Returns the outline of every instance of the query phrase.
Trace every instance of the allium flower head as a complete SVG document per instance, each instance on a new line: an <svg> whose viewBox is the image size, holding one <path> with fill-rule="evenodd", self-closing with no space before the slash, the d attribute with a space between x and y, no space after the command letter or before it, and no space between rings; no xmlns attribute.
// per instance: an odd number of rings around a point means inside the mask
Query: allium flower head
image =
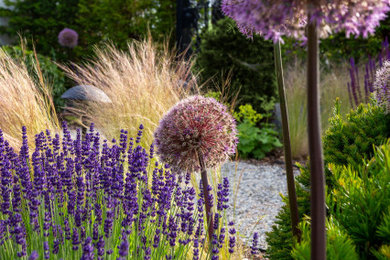
<svg viewBox="0 0 390 260"><path fill-rule="evenodd" d="M77 46L78 42L78 33L75 31L71 29L67 28L64 28L58 35L58 41L60 45L64 47L73 48Z"/></svg>
<svg viewBox="0 0 390 260"><path fill-rule="evenodd" d="M154 135L157 148L157 153L162 161L169 164L176 169L184 171L193 171L199 168L198 152L202 154L207 168L211 168L225 161L229 155L234 154L238 140L235 120L228 112L226 107L212 98L207 98L200 96L193 96L181 101L171 108L161 121Z"/></svg>
<svg viewBox="0 0 390 260"><path fill-rule="evenodd" d="M267 39L271 39L276 43L283 36L290 36L299 39L305 40L305 29L307 22L307 18L308 10L312 15L312 19L315 19L320 28L320 37L325 38L330 34L345 31L348 38L352 34L366 37L374 32L375 27L379 25L379 21L386 17L386 12L389 11L390 0L319 0L319 7L313 6L307 8L307 0L293 0L289 1L281 0L223 0L222 5L222 9L225 14L236 21L239 28L243 33L250 36L254 33L258 33Z"/></svg>
<svg viewBox="0 0 390 260"><path fill-rule="evenodd" d="M386 107L386 112L389 113L390 111L390 60L386 60L383 64L383 66L376 71L376 74L374 84L374 91L375 97L379 105L382 105Z"/></svg>

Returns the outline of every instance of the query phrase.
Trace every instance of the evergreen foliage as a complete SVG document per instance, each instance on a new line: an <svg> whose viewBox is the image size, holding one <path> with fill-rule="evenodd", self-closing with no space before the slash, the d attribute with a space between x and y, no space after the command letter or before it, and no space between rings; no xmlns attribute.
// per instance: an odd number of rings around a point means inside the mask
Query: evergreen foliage
<svg viewBox="0 0 390 260"><path fill-rule="evenodd" d="M324 152L326 165L334 165L334 167L325 167L327 188L329 195L327 199L328 211L328 216L333 216L337 220L356 246L357 254L372 257L372 254L384 255L387 251L386 247L372 253L375 247L364 249L363 244L376 244L378 249L379 239L384 240L383 236L389 227L384 215L389 204L387 196L379 192L378 196L373 196L377 190L363 191L369 187L358 186L349 189L356 189L356 193L340 195L341 189L340 182L348 186L354 183L361 184L361 178L371 174L376 175L375 171L384 171L384 164L377 164L368 172L363 170L362 165L374 156L374 146L382 145L390 136L390 120L383 107L378 106L374 103L360 105L356 110L352 110L345 118L341 117L338 106L336 101L335 114L331 121L331 125L323 137L324 145ZM269 259L293 259L292 252L293 248L291 226L289 215L288 198L282 199L286 203L278 214L276 224L271 232L267 233L268 248L267 252ZM296 179L298 205L301 216L306 215L310 216L310 181L309 166L300 166L300 174ZM307 251L302 243L294 254L299 259ZM355 173L355 177L347 180L340 180L346 172ZM337 175L333 169L337 166L340 173L343 168L342 174ZM348 199L352 194L356 196L353 203ZM374 185L388 185L383 181ZM348 204L351 209L343 210ZM375 178L371 176L371 181L375 183ZM371 195L374 200L368 200ZM386 146L389 151L390 146ZM382 238L377 233L381 234Z"/></svg>
<svg viewBox="0 0 390 260"><path fill-rule="evenodd" d="M373 153L373 147L383 144L390 136L390 116L386 114L383 107L375 105L375 103L367 104L362 104L357 108L349 113L345 119L342 118L338 108L339 104L336 102L335 116L330 121L330 126L326 132L323 139L324 147L324 154L326 162L330 163L334 163L338 165L344 165L359 166L363 159L368 159L372 157Z"/></svg>
<svg viewBox="0 0 390 260"><path fill-rule="evenodd" d="M202 40L199 51L196 58L196 67L200 74L200 78L201 82L205 82L213 78L215 84L210 84L212 88L216 86L223 86L223 79L230 73L231 78L230 87L234 90L240 89L240 99L237 105L251 104L254 109L260 113L264 112L261 105L264 101L268 101L277 94L276 92L272 41L266 41L259 36L253 36L253 39L249 39L240 33L235 24L230 18L225 18L220 20L210 29L204 32L201 36Z"/></svg>

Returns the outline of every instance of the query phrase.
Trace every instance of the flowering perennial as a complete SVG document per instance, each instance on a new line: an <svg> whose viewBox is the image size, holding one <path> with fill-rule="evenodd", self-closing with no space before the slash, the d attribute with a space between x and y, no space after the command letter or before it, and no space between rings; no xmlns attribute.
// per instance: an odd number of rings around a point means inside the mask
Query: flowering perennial
<svg viewBox="0 0 390 260"><path fill-rule="evenodd" d="M200 96L193 96L181 101L169 110L160 122L159 126L155 133L155 143L157 147L157 153L162 161L168 163L173 167L180 170L192 172L199 169L199 162L198 153L202 154L206 168L211 168L225 161L230 155L234 154L238 140L235 120L228 112L226 107L212 98L207 98Z"/></svg>
<svg viewBox="0 0 390 260"><path fill-rule="evenodd" d="M66 28L59 33L58 37L58 41L60 45L64 47L73 48L77 46L78 42L78 33L72 29Z"/></svg>
<svg viewBox="0 0 390 260"><path fill-rule="evenodd" d="M222 5L222 9L225 14L236 21L241 32L249 36L254 33L262 35L267 39L271 39L275 42L282 40L281 36L290 36L299 39L305 39L305 29L307 22L307 0L295 0L291 1L279 0L223 0ZM390 0L320 0L319 7L311 6L310 13L320 27L320 37L325 38L330 34L345 31L348 38L352 34L366 37L374 32L375 27L379 25L379 21L385 18L386 14L389 10Z"/></svg>
<svg viewBox="0 0 390 260"><path fill-rule="evenodd" d="M375 80L373 86L374 84L374 89L375 97L378 103L379 104L385 106L386 108L387 113L390 112L390 60L386 60L383 64L383 66L376 71Z"/></svg>
<svg viewBox="0 0 390 260"><path fill-rule="evenodd" d="M72 139L65 123L62 138L57 134L53 137L48 130L35 136L36 149L30 152L27 142L26 127L23 128L23 144L18 154L11 148L0 130L0 259L16 259L21 257L28 259L105 259L109 256L113 259L186 259L190 256L194 259L198 259L205 240L202 193L196 194L195 189L189 185L189 177L182 182L168 164L160 165L154 158L154 146L147 151L139 145L143 128L141 124L137 137L128 139L127 132L122 130L119 141L114 140L111 147L107 141L101 141L98 133L94 131L93 124L83 138L78 130L76 141ZM225 251L234 252L235 228L229 225L229 233L225 232L227 228L221 217L226 206L229 189L229 180L225 179L218 187L216 205L216 218L215 246L211 254L217 260L226 236L230 239Z"/></svg>

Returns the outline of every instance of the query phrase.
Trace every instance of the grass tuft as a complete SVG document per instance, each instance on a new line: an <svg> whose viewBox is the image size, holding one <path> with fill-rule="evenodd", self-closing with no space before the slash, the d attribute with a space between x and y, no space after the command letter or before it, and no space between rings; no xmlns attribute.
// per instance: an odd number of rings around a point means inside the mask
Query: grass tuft
<svg viewBox="0 0 390 260"><path fill-rule="evenodd" d="M182 99L188 96L190 92L199 92L195 79L191 73L191 64L179 58L175 58L172 52L167 51L166 47L160 52L150 38L142 41L129 43L127 51L120 51L110 44L95 49L96 58L89 63L81 66L74 64L68 68L64 68L70 77L79 84L94 86L104 91L112 100L112 104L106 105L95 103L89 103L87 113L101 133L109 140L118 135L121 129L129 130L129 135L136 136L140 122L148 131L144 132L143 145L150 145L153 139L153 134L163 115L175 104Z"/></svg>

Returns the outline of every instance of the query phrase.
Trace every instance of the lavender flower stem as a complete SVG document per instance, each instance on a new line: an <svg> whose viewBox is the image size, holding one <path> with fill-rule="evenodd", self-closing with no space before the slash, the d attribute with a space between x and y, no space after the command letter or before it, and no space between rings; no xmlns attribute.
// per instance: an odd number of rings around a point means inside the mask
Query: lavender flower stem
<svg viewBox="0 0 390 260"><path fill-rule="evenodd" d="M295 184L292 165L292 159L290 137L288 115L286 101L285 87L284 83L282 61L280 45L280 41L274 44L274 52L276 71L280 104L281 114L282 120L283 140L284 154L285 160L288 191L289 202L291 221L293 236L297 238L298 242L300 240L301 233L298 227L299 219L297 199L296 195Z"/></svg>
<svg viewBox="0 0 390 260"><path fill-rule="evenodd" d="M315 19L311 20L311 14L309 13L308 21L312 21L308 25L308 65L307 74L308 86L308 127L309 145L310 165L311 179L310 177L311 187L311 259L322 260L326 260L325 217L325 189L324 174L321 137L321 129L319 107L319 49L318 29ZM307 4L319 6L319 1L317 0L310 0Z"/></svg>
<svg viewBox="0 0 390 260"><path fill-rule="evenodd" d="M203 188L204 202L205 200L206 217L207 217L209 241L211 242L213 233L213 225L214 227L212 213L210 203L210 199L208 187L207 171L206 169L204 160L203 155L200 150L197 153L201 170L201 176Z"/></svg>

